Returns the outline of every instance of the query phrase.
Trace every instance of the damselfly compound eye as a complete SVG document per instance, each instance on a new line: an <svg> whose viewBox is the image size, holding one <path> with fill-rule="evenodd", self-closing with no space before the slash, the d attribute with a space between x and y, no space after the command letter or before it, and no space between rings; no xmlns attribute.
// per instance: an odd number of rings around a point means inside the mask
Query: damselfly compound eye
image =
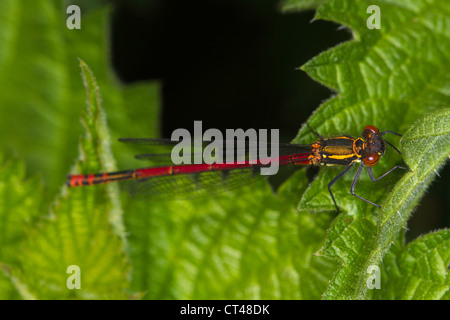
<svg viewBox="0 0 450 320"><path fill-rule="evenodd" d="M376 136L379 132L378 128L374 127L376 126L368 125L363 129L362 134L361 134L364 139L370 139L374 133Z"/></svg>
<svg viewBox="0 0 450 320"><path fill-rule="evenodd" d="M380 158L378 153L374 153L363 159L364 164L367 166L373 166L377 164Z"/></svg>
<svg viewBox="0 0 450 320"><path fill-rule="evenodd" d="M379 133L379 129L376 127L372 125L369 125L365 127L364 130L369 130L375 133Z"/></svg>

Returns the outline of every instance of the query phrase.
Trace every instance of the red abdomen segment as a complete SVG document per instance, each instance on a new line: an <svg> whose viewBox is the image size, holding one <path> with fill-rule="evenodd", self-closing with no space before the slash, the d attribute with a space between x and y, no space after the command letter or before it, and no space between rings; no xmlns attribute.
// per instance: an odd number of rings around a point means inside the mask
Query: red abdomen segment
<svg viewBox="0 0 450 320"><path fill-rule="evenodd" d="M297 154L282 156L275 159L270 158L257 160L256 162L243 161L242 163L206 164L178 165L178 166L153 167L117 172L95 174L79 175L69 175L66 184L71 187L85 186L120 181L136 179L141 179L162 176L167 176L185 174L192 174L215 171L228 171L240 169L245 169L255 167L260 167L268 163L268 161L278 161L280 166L291 164L298 165L309 165L310 161L308 157L310 153Z"/></svg>
<svg viewBox="0 0 450 320"><path fill-rule="evenodd" d="M82 175L69 175L66 184L71 187L85 186L99 184L107 183L117 181L133 179L135 176L137 170L130 170L128 171L117 172L107 173L94 174Z"/></svg>

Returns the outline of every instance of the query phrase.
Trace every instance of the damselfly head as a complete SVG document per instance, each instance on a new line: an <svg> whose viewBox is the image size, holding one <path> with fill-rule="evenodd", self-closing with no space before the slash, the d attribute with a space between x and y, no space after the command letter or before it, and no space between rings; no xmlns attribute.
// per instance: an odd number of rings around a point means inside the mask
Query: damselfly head
<svg viewBox="0 0 450 320"><path fill-rule="evenodd" d="M373 166L377 164L379 160L380 156L384 155L385 149L385 145L384 141L380 137L378 128L374 126L369 125L364 128L362 132L362 136L365 141L364 146L364 150L362 156L363 163L367 166Z"/></svg>

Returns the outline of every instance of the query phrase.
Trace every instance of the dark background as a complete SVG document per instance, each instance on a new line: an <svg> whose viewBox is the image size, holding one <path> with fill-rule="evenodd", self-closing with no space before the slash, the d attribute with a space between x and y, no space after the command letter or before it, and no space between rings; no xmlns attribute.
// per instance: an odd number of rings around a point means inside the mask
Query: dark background
<svg viewBox="0 0 450 320"><path fill-rule="evenodd" d="M279 128L281 133L288 141L293 138L302 124L321 101L330 97L330 90L310 79L303 71L294 70L315 55L343 41L351 39L350 32L343 30L337 32L338 24L321 21L310 23L313 17L312 11L301 14L283 14L277 9L278 1L268 0L247 1L243 0L220 0L186 1L161 0L142 2L118 1L114 11L112 51L113 64L122 80L131 81L146 79L161 79L163 86L163 136L169 136L174 129L183 128L192 129L194 120L202 120L204 128L257 128Z"/></svg>
<svg viewBox="0 0 450 320"><path fill-rule="evenodd" d="M126 83L143 80L160 80L162 84L162 136L169 137L173 129L184 128L192 130L194 120L203 120L203 129L216 128L223 130L227 128L276 128L280 129L280 141L289 141L295 137L299 128L319 105L333 94L329 89L312 80L303 71L294 70L319 53L351 38L351 33L334 23L323 21L311 21L314 15L313 11L284 14L280 12L278 0L217 0L183 1L167 0L137 1L112 1L113 9L111 36L111 55L113 66L121 80ZM450 191L444 182L450 180L450 171L447 166L433 184L408 224L410 239L434 229L450 225L449 213Z"/></svg>

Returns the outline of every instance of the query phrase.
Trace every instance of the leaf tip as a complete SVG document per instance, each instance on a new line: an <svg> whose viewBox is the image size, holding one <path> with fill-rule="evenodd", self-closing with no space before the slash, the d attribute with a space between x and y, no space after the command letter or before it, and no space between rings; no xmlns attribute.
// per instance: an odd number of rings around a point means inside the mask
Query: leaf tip
<svg viewBox="0 0 450 320"><path fill-rule="evenodd" d="M321 247L321 249L313 253L314 256L322 256L323 255L322 252L323 249Z"/></svg>

